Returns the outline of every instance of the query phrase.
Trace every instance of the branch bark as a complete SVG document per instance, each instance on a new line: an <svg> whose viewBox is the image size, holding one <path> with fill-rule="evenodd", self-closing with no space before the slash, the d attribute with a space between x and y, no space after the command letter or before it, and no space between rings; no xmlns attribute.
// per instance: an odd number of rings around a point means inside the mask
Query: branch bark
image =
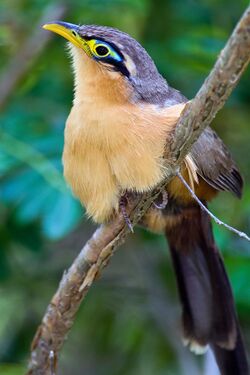
<svg viewBox="0 0 250 375"><path fill-rule="evenodd" d="M113 222L105 226L100 226L82 249L70 268L63 276L58 289L51 301L36 334L32 344L28 375L45 375L51 373L51 367L56 366L58 354L73 323L80 304L97 276L108 262L116 250L125 240L130 231L124 223L123 218L120 214ZM170 180L177 173L179 166L195 141L223 105L240 78L249 62L250 54L250 5L240 20L225 47L220 54L214 67L194 99L187 104L180 118L172 135L172 141L166 145L166 158L168 162L166 179L160 184L156 190L135 199L129 209L131 223L135 225L142 217L160 192Z"/></svg>

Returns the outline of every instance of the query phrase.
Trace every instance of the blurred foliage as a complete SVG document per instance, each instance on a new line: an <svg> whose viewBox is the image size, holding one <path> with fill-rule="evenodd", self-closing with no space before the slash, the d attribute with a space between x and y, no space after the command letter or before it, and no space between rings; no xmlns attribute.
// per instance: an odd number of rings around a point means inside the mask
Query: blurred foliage
<svg viewBox="0 0 250 375"><path fill-rule="evenodd" d="M31 339L46 307L55 290L64 269L69 266L77 252L93 230L93 225L85 220L83 210L72 196L62 177L61 159L64 123L70 108L72 99L72 77L62 38L54 38L40 56L33 61L31 69L17 86L1 114L0 143L0 360L0 373L7 375L23 374ZM179 307L172 270L167 253L164 239L138 229L136 234L116 255L101 279L91 291L82 307L62 354L60 374L132 375L173 374L200 374L203 363L181 346L178 322ZM200 86L248 2L244 0L203 0L199 1L191 0L73 0L67 3L68 11L64 19L74 23L93 23L114 26L130 33L143 44L155 60L160 71L172 85L191 98ZM249 157L250 80L247 72L224 108L215 119L214 124L220 135L229 146L245 178L244 198L240 202L223 193L210 207L223 220L250 233L250 180ZM17 57L45 11L51 6L51 1L39 0L1 0L0 5L0 42L1 56L0 75L6 78L11 61ZM246 341L250 344L250 259L249 244L221 228L214 226L216 237L224 256L233 286L238 310Z"/></svg>

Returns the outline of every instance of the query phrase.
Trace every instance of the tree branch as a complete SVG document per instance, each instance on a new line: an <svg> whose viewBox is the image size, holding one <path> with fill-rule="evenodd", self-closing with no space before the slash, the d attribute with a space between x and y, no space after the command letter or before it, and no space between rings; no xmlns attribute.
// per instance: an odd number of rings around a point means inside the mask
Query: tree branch
<svg viewBox="0 0 250 375"><path fill-rule="evenodd" d="M69 331L73 324L75 316L82 301L96 277L107 264L117 248L122 244L130 231L124 223L123 217L120 215L109 225L99 227L92 237L82 249L70 268L63 276L58 289L47 309L41 324L38 329L32 344L28 375L41 375L50 374L51 365L50 358L53 352L53 361L55 361ZM168 163L166 180L161 183L156 191L145 194L141 197L135 198L129 209L131 223L135 225L142 217L163 188L178 171L179 166L195 141L207 125L209 125L218 111L222 107L241 76L249 61L250 53L250 7L248 7L219 57L213 69L194 99L187 104L180 118L172 135L172 141L166 145L166 158Z"/></svg>

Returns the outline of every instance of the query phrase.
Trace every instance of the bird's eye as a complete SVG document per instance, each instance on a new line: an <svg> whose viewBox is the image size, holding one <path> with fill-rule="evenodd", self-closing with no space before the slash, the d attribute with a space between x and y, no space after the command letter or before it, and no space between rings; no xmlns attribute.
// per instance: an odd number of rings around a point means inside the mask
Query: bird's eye
<svg viewBox="0 0 250 375"><path fill-rule="evenodd" d="M102 44L100 44L95 47L95 52L97 56L102 57L107 57L110 53L110 52L109 48Z"/></svg>
<svg viewBox="0 0 250 375"><path fill-rule="evenodd" d="M98 61L101 62L109 63L113 62L115 63L119 63L122 61L122 57L111 45L104 41L93 38L93 39L88 40L87 38L86 43L88 47L91 58L92 57Z"/></svg>

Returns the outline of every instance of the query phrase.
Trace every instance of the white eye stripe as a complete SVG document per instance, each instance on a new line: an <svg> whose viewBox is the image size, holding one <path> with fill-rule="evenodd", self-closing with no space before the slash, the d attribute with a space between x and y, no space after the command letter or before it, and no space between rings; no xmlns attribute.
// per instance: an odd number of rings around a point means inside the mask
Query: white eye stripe
<svg viewBox="0 0 250 375"><path fill-rule="evenodd" d="M135 76L137 71L136 66L132 59L131 60L130 56L125 53L124 55L125 59L125 63L126 67L130 73L131 76Z"/></svg>

